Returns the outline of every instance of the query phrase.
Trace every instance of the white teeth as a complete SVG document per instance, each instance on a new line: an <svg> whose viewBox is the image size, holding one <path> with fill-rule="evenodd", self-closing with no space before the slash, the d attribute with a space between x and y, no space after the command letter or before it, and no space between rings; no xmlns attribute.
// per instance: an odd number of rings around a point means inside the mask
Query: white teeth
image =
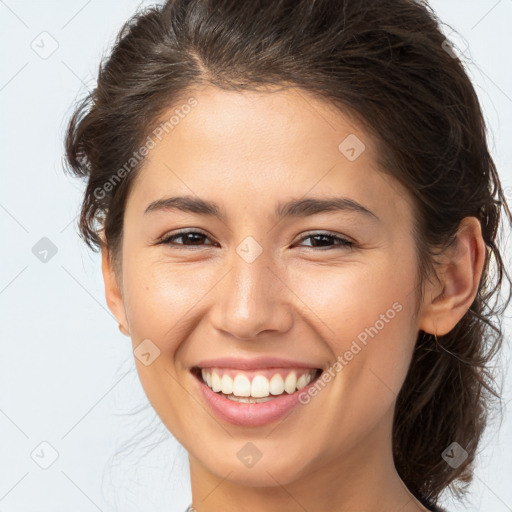
<svg viewBox="0 0 512 512"><path fill-rule="evenodd" d="M219 376L216 372L212 372L211 385L212 390L216 392L219 392L221 389L221 381Z"/></svg>
<svg viewBox="0 0 512 512"><path fill-rule="evenodd" d="M270 390L269 390L272 395L281 395L284 391L284 383L283 379L280 374L275 374L271 379L269 385Z"/></svg>
<svg viewBox="0 0 512 512"><path fill-rule="evenodd" d="M238 373L233 381L233 388L232 393L236 396L243 397L247 397L251 395L251 382L245 375ZM212 375L214 375L217 373L213 370Z"/></svg>
<svg viewBox="0 0 512 512"><path fill-rule="evenodd" d="M232 379L226 372L220 377L220 372L215 369L208 370L202 369L201 376L208 386L215 392L221 393L236 401L254 403L253 398L260 402L271 400L275 396L281 395L285 392L290 394L307 386L315 376L316 370L311 370L303 374L297 379L297 375L296 371L290 371L284 380L278 372L269 380L265 376L257 374L251 381L244 373L240 372ZM243 398L238 401L238 397Z"/></svg>
<svg viewBox="0 0 512 512"><path fill-rule="evenodd" d="M303 388L309 383L307 374L305 374L303 375L297 379L297 383L296 386L298 390L302 389Z"/></svg>
<svg viewBox="0 0 512 512"><path fill-rule="evenodd" d="M293 393L296 389L297 380L295 372L290 372L286 378L284 382L284 387L286 392L290 394Z"/></svg>
<svg viewBox="0 0 512 512"><path fill-rule="evenodd" d="M268 379L260 375L256 375L253 379L251 385L251 396L256 398L267 397L269 396L269 383Z"/></svg>
<svg viewBox="0 0 512 512"><path fill-rule="evenodd" d="M233 381L228 375L224 374L221 381L222 387L222 393L228 395L233 393Z"/></svg>
<svg viewBox="0 0 512 512"><path fill-rule="evenodd" d="M256 398L250 397L237 397L233 395L226 396L228 399L236 402L245 403L261 403L273 400L275 398L271 397Z"/></svg>

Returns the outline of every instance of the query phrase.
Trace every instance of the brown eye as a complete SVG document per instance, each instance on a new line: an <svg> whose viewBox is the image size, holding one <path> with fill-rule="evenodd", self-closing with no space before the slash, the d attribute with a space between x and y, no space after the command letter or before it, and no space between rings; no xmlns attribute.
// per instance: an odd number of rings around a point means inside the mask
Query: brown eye
<svg viewBox="0 0 512 512"><path fill-rule="evenodd" d="M190 246L188 247L206 245L202 243L204 240L209 238L206 234L199 231L183 231L171 235L165 236L158 244L165 244L175 246L182 246L180 247ZM175 241L181 239L183 243ZM208 245L214 245L212 244L205 244Z"/></svg>
<svg viewBox="0 0 512 512"><path fill-rule="evenodd" d="M352 242L336 235L328 233L312 233L300 239L300 242L310 239L315 241L310 244L310 248L325 248L322 250L327 250L332 248L336 248L337 245L340 248L350 248L354 246L354 242Z"/></svg>

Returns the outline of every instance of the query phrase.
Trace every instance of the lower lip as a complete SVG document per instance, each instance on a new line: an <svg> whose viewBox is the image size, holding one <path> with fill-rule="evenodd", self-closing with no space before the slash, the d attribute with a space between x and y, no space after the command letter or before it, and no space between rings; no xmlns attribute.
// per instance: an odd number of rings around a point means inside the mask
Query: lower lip
<svg viewBox="0 0 512 512"><path fill-rule="evenodd" d="M211 390L200 378L194 377L204 398L217 417L230 423L235 425L251 427L263 426L279 419L287 414L295 407L301 404L298 399L300 394L308 391L308 388L314 385L318 379L315 379L302 389L298 390L291 394L284 394L279 396L268 402L256 403L247 403L235 402L220 395Z"/></svg>

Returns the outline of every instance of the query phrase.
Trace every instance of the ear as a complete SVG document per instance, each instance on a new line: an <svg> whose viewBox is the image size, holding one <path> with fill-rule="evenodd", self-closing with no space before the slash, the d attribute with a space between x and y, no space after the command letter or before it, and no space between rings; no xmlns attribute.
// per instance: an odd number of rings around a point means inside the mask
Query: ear
<svg viewBox="0 0 512 512"><path fill-rule="evenodd" d="M437 273L440 282L430 283L426 288L418 327L425 332L439 335L443 335L451 331L471 306L476 296L486 257L486 246L481 233L481 226L479 220L475 217L466 217L461 221L455 241L443 254Z"/></svg>
<svg viewBox="0 0 512 512"><path fill-rule="evenodd" d="M106 302L110 310L116 318L119 324L119 328L122 333L129 336L128 325L124 306L124 302L121 290L119 286L120 276L116 276L116 274L113 263L111 259L111 254L107 245L102 236L102 245L101 249L102 255L102 272L104 281Z"/></svg>

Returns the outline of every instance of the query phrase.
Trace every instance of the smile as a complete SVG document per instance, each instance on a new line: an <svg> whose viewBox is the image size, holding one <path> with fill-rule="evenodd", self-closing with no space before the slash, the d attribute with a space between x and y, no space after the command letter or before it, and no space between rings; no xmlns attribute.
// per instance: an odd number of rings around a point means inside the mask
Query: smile
<svg viewBox="0 0 512 512"><path fill-rule="evenodd" d="M287 369L277 370L266 370L262 372L244 372L237 370L233 370L215 368L211 369L201 369L201 375L202 379L214 392L221 393L229 398L264 398L273 399L270 395L274 396L278 396L284 393L291 394L303 388L308 384L316 377L319 370L315 369L303 369L293 370ZM245 400L238 400L242 402Z"/></svg>
<svg viewBox="0 0 512 512"><path fill-rule="evenodd" d="M250 371L237 369L219 368L203 368L195 367L190 370L199 384L200 392L210 408L217 417L230 423L245 426L260 426L275 421L299 404L298 394L313 384L322 374L322 369L300 368L278 368Z"/></svg>

